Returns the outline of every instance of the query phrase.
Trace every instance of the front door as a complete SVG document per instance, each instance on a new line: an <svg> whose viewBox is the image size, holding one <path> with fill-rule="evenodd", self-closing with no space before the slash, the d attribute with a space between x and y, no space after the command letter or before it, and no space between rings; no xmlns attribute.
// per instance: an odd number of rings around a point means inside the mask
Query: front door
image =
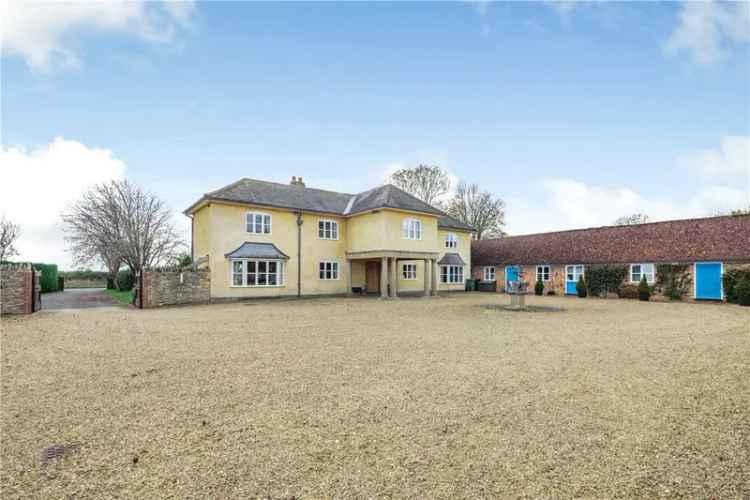
<svg viewBox="0 0 750 500"><path fill-rule="evenodd" d="M695 298L706 300L722 300L722 263L695 263Z"/></svg>
<svg viewBox="0 0 750 500"><path fill-rule="evenodd" d="M380 273L381 263L376 261L367 261L366 264L366 289L367 293L380 293Z"/></svg>
<svg viewBox="0 0 750 500"><path fill-rule="evenodd" d="M505 271L506 290L510 289L510 283L514 283L519 281L519 266L506 266Z"/></svg>
<svg viewBox="0 0 750 500"><path fill-rule="evenodd" d="M584 265L567 265L566 268L566 273L565 294L572 295L577 294L577 290L576 286L579 278L584 276Z"/></svg>

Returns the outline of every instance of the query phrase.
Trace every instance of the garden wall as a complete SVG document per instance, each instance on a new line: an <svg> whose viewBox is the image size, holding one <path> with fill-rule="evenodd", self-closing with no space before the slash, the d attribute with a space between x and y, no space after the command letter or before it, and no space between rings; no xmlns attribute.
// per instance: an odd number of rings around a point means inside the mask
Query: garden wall
<svg viewBox="0 0 750 500"><path fill-rule="evenodd" d="M142 304L138 300L138 305L143 308L150 308L174 305L206 303L210 302L210 270L207 268L197 269L163 271L155 270L144 271L142 281L143 289Z"/></svg>
<svg viewBox="0 0 750 500"><path fill-rule="evenodd" d="M40 297L41 289L41 272L33 270L30 264L2 264L0 268L0 314L30 314L41 309L41 301Z"/></svg>

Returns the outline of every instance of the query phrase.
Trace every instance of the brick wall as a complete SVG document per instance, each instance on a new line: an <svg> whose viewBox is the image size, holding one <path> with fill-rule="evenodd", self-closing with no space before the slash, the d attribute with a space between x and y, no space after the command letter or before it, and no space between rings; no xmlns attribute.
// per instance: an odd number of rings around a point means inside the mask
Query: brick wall
<svg viewBox="0 0 750 500"><path fill-rule="evenodd" d="M210 302L210 272L208 267L196 270L170 271L143 271L143 308L149 308L173 305L205 303Z"/></svg>
<svg viewBox="0 0 750 500"><path fill-rule="evenodd" d="M0 314L4 315L9 314L29 314L40 308L40 301L39 297L40 291L39 278L41 274L37 271L33 271L32 267L28 264L4 264L0 266ZM32 293L33 274L36 274L37 289ZM33 308L35 300L37 307Z"/></svg>

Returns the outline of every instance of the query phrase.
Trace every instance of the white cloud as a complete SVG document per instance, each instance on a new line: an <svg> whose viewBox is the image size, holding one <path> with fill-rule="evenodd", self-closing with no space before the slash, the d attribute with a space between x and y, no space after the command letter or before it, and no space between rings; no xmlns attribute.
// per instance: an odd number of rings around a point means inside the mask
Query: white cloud
<svg viewBox="0 0 750 500"><path fill-rule="evenodd" d="M94 184L122 178L126 169L125 163L114 157L110 150L89 147L79 142L58 137L51 143L30 151L20 146L8 147L0 146L0 211L21 226L22 234L18 243L19 259L57 263L63 269L72 268L72 258L66 252L60 222L60 213L85 190Z"/></svg>
<svg viewBox="0 0 750 500"><path fill-rule="evenodd" d="M32 69L43 70L58 67L78 67L80 63L75 37L82 33L109 32L131 34L149 42L164 42L172 40L178 28L187 26L194 10L194 1L147 2L143 0L125 1L89 1L70 3L52 2L38 3L13 0L0 0L0 27L2 31L2 54L21 56Z"/></svg>
<svg viewBox="0 0 750 500"><path fill-rule="evenodd" d="M676 183L697 176L702 180L701 187L691 190L685 182L685 194L678 197L648 197L630 187L590 185L575 179L567 178L546 179L539 182L522 196L512 196L507 200L508 233L519 234L606 225L610 224L618 217L635 213L644 213L654 220L709 216L739 208L750 206L750 137L727 136L721 139L719 147L683 155L676 159L673 173Z"/></svg>
<svg viewBox="0 0 750 500"><path fill-rule="evenodd" d="M695 61L704 64L710 64L723 59L726 55L726 43L745 43L750 42L750 3L745 1L735 2L718 2L709 0L686 2L682 3L679 15L679 23L666 43L664 48L670 53L682 50L691 51Z"/></svg>

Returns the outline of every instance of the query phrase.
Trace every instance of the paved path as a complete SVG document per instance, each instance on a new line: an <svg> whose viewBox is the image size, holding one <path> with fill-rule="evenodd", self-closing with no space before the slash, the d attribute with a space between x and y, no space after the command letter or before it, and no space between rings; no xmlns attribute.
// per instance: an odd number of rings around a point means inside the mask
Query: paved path
<svg viewBox="0 0 750 500"><path fill-rule="evenodd" d="M68 289L62 292L55 292L42 294L42 310L59 309L74 309L104 307L118 306L121 304L105 293L105 289L88 288L83 289Z"/></svg>

